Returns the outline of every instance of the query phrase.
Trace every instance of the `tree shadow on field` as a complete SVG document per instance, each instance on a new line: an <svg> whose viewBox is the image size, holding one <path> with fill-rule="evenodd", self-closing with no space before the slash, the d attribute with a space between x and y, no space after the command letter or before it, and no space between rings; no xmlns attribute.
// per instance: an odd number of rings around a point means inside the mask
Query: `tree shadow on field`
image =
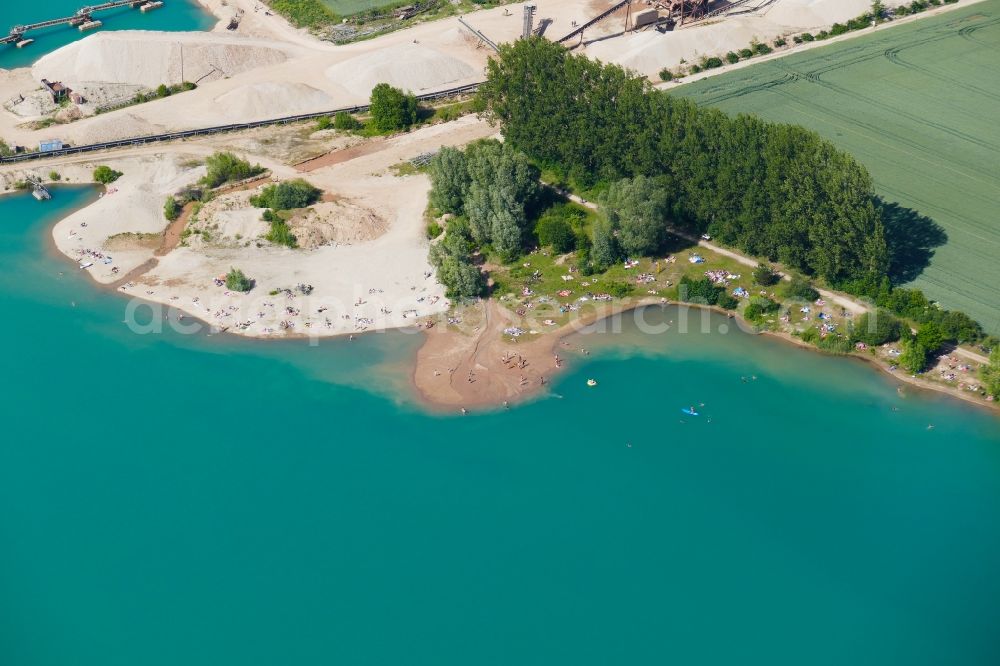
<svg viewBox="0 0 1000 666"><path fill-rule="evenodd" d="M900 204L887 202L877 197L876 204L881 210L890 259L889 276L892 284L905 284L917 278L929 264L935 252L935 248L942 246L949 240L944 228L930 218Z"/></svg>

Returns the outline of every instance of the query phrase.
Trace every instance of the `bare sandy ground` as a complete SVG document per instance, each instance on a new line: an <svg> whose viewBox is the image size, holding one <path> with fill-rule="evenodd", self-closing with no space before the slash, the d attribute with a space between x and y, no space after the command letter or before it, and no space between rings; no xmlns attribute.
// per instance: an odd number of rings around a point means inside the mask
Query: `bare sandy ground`
<svg viewBox="0 0 1000 666"><path fill-rule="evenodd" d="M133 31L97 33L46 56L32 68L30 80L21 71L0 75L0 101L23 93L43 77L75 84L93 84L87 76L106 83L154 85L200 79L198 90L41 130L25 128L26 118L4 111L0 112L0 135L10 143L30 146L45 138L57 138L77 144L234 122L243 122L320 111L365 102L375 84L385 81L420 94L481 81L490 51L459 24L457 17L416 24L411 28L350 45L336 46L295 28L276 15L267 16L253 0L200 0L221 19L212 33L165 33ZM868 0L780 0L758 13L695 24L664 35L648 29L616 37L624 29L624 12L586 31L583 52L652 77L663 67L746 46L754 38L763 40L807 29L815 29L856 15L868 8ZM536 24L547 21L546 36L555 40L613 4L611 0L537 0ZM465 19L498 43L513 41L521 34L521 4L471 12ZM238 32L229 32L224 27L237 8L245 10ZM144 62L142 53L156 54Z"/></svg>
<svg viewBox="0 0 1000 666"><path fill-rule="evenodd" d="M320 337L416 325L421 318L444 312L449 305L428 264L424 218L430 179L423 175L397 177L390 168L427 151L494 135L495 130L472 116L379 141L380 150L305 173L257 154L245 157L270 169L274 180L303 176L327 193L326 200L290 222L293 232L303 233L303 248L291 249L273 245L260 238L268 227L248 202L250 191L223 194L204 206L188 227L208 231L212 240L193 234L172 252L157 252L168 224L161 211L165 197L194 182L204 174L204 167L192 166L192 159L203 158L217 148L209 141L137 149L95 162L88 158L61 162L55 168L75 181L86 181L95 164L104 163L124 173L97 202L60 221L52 231L56 247L82 267L78 272L135 298L176 310L236 334L261 337L290 336ZM257 282L248 294L232 292L214 281L236 266ZM0 168L0 176L8 181L23 176L22 169ZM41 176L54 168L50 163L32 167ZM300 285L311 285L311 290L296 289Z"/></svg>
<svg viewBox="0 0 1000 666"><path fill-rule="evenodd" d="M595 304L568 324L555 330L537 331L521 338L511 338L503 334L504 328L521 323L516 316L495 300L491 299L459 308L447 319L428 329L425 344L418 350L413 376L414 388L428 405L445 409L499 408L543 394L551 380L576 358L590 352L578 343L566 341L574 334L610 314L657 301L637 299L632 304Z"/></svg>

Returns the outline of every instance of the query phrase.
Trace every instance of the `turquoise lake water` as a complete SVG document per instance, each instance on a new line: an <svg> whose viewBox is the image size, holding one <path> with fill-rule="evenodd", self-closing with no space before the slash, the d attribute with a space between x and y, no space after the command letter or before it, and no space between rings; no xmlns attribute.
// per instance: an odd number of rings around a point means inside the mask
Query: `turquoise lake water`
<svg viewBox="0 0 1000 666"><path fill-rule="evenodd" d="M640 336L626 318L621 335L587 338L592 354L554 382L553 396L497 414L429 416L400 394L419 336L395 333L320 344L248 341L221 336L135 335L122 324L125 299L92 287L79 270L49 249L51 223L95 194L91 190L62 188L44 205L26 196L0 198L0 294L3 392L0 415L0 662L7 666L164 666L312 664L537 664L996 665L1000 660L1000 419L946 398L906 392L868 367L740 333ZM701 418L682 417L679 407L701 403ZM648 320L677 313L653 310Z"/></svg>
<svg viewBox="0 0 1000 666"><path fill-rule="evenodd" d="M106 30L147 30L178 31L209 30L217 20L193 0L165 0L161 8L145 13L128 8L97 12L94 17L104 23L101 29L82 33L75 27L65 25L28 32L27 37L34 38L36 42L20 50L12 45L0 45L0 68L10 68L29 66L44 55L78 39ZM74 15L82 7L103 4L95 0L47 0L43 2L26 2L22 0L0 0L0 32L5 37L13 26L30 24Z"/></svg>

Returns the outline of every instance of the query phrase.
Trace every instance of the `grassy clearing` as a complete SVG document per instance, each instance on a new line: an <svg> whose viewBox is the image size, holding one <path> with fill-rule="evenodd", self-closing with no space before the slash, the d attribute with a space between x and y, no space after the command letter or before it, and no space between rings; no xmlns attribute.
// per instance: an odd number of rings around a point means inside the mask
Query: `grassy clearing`
<svg viewBox="0 0 1000 666"><path fill-rule="evenodd" d="M520 323L524 328L537 330L566 324L594 306L593 296L628 288L628 293L620 297L627 299L665 299L678 302L680 278L702 279L708 271L726 271L730 276L725 289L728 294L741 287L754 296L761 294L763 288L753 282L752 269L730 258L683 242L673 251L666 250L662 256L641 259L633 265L617 264L602 273L587 276L569 269L578 263L574 254L556 255L547 248L541 248L523 256L511 264L503 265L493 256L488 263L491 277L494 283L493 296L521 318ZM813 325L807 315L798 312L797 306L789 308L787 326L780 321L781 312L759 322L759 328L774 330L784 329L801 330ZM783 299L782 285L764 289L765 293ZM846 321L837 308L833 320L842 325ZM691 255L700 255L704 263L691 263ZM738 311L742 311L747 301L743 298Z"/></svg>
<svg viewBox="0 0 1000 666"><path fill-rule="evenodd" d="M296 27L317 28L334 23L337 19L336 13L332 11L328 5L321 0L269 0L269 5L273 10L286 18Z"/></svg>
<svg viewBox="0 0 1000 666"><path fill-rule="evenodd" d="M996 131L996 118L1000 117L1000 71L995 58L1000 45L1000 0L991 0L974 6L863 36L849 41L767 62L678 88L673 92L732 113L753 113L770 120L799 124L815 130L858 158L871 172L880 196L895 206L892 233L901 240L897 276L902 283L911 282L948 308L961 310L978 319L989 332L1000 334L1000 220L996 215L996 192L1000 190L1000 139Z"/></svg>
<svg viewBox="0 0 1000 666"><path fill-rule="evenodd" d="M338 16L347 16L375 9L386 7L399 6L406 3L401 2L398 0L320 0L326 7Z"/></svg>

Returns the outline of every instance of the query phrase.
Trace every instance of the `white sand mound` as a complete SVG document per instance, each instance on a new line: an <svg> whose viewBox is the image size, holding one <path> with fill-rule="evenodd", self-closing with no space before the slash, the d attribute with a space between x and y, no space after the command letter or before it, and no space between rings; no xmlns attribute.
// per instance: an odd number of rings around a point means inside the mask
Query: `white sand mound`
<svg viewBox="0 0 1000 666"><path fill-rule="evenodd" d="M68 127L76 129L73 138L75 143L84 144L158 134L167 131L166 127L151 122L132 113L125 112L106 115L100 115L74 123Z"/></svg>
<svg viewBox="0 0 1000 666"><path fill-rule="evenodd" d="M184 80L197 82L201 79L227 77L256 68L285 61L289 53L266 42L227 34L136 31L116 31L96 34L63 47L41 58L31 69L34 79L60 80L72 86L85 82L126 83L154 87L164 83L175 84Z"/></svg>
<svg viewBox="0 0 1000 666"><path fill-rule="evenodd" d="M328 110L335 106L331 97L322 91L302 83L263 82L241 86L214 99L219 109L225 109L226 117L237 122Z"/></svg>
<svg viewBox="0 0 1000 666"><path fill-rule="evenodd" d="M357 56L329 67L325 72L328 78L354 93L366 97L377 84L385 83L415 92L440 89L480 75L475 69L461 60L412 43L382 49Z"/></svg>

